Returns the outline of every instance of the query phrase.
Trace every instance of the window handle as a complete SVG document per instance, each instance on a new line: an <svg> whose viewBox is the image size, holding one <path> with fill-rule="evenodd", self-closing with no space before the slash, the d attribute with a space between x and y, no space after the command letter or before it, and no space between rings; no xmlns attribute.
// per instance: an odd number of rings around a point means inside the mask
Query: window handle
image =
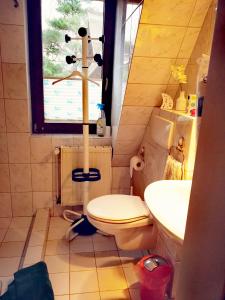
<svg viewBox="0 0 225 300"><path fill-rule="evenodd" d="M106 77L105 82L105 89L103 90L107 91L108 87L108 77Z"/></svg>

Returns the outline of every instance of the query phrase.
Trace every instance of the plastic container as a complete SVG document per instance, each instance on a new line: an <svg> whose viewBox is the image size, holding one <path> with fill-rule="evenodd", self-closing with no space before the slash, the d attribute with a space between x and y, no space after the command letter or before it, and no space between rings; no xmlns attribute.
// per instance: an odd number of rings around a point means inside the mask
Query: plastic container
<svg viewBox="0 0 225 300"><path fill-rule="evenodd" d="M140 282L140 290L141 300L165 300L166 294L166 290L169 282L170 282L173 270L171 265L162 257L153 254L148 256L143 257L138 263L138 267Z"/></svg>
<svg viewBox="0 0 225 300"><path fill-rule="evenodd" d="M97 108L98 107L100 111L99 113L99 117L96 124L97 124L97 134L98 136L103 137L105 136L106 126L106 119L104 109L104 104L97 104Z"/></svg>
<svg viewBox="0 0 225 300"><path fill-rule="evenodd" d="M187 111L188 115L194 116L195 114L197 103L197 96L194 94L190 94L188 97L188 102ZM194 111L194 115L193 113Z"/></svg>

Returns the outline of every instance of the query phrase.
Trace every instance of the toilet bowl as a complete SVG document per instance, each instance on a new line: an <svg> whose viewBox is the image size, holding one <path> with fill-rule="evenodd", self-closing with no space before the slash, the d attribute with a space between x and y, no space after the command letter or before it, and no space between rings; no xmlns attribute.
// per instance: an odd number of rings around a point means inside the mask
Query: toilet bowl
<svg viewBox="0 0 225 300"><path fill-rule="evenodd" d="M89 202L87 206L87 216L90 223L100 230L115 237L116 242L119 248L125 250L146 249L150 249L154 247L156 238L156 227L153 223L149 210L140 197L120 194L114 194L112 195L105 195L94 199Z"/></svg>

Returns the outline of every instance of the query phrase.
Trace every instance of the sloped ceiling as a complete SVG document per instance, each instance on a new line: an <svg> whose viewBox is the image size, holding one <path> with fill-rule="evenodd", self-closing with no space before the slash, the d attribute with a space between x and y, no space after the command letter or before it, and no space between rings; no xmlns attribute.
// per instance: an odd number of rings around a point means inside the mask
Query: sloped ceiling
<svg viewBox="0 0 225 300"><path fill-rule="evenodd" d="M179 65L182 64L186 66L193 50L210 4L212 0L145 0L144 2L133 55L129 76L119 122L113 126L113 143L114 149L113 166L129 166L130 157L136 153L141 142L152 111L152 108L161 104L161 93L165 92L174 97L178 89L178 85L171 76L171 65L175 64Z"/></svg>

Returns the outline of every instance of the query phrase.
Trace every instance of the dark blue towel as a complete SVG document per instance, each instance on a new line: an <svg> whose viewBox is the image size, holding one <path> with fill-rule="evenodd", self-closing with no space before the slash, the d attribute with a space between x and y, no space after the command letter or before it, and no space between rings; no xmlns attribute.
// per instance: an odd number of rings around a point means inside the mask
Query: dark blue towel
<svg viewBox="0 0 225 300"><path fill-rule="evenodd" d="M54 300L54 296L50 280L49 279L47 267L44 262L40 262L34 265L20 270L15 273L13 282L9 285L8 290L4 295L0 297L0 300Z"/></svg>

